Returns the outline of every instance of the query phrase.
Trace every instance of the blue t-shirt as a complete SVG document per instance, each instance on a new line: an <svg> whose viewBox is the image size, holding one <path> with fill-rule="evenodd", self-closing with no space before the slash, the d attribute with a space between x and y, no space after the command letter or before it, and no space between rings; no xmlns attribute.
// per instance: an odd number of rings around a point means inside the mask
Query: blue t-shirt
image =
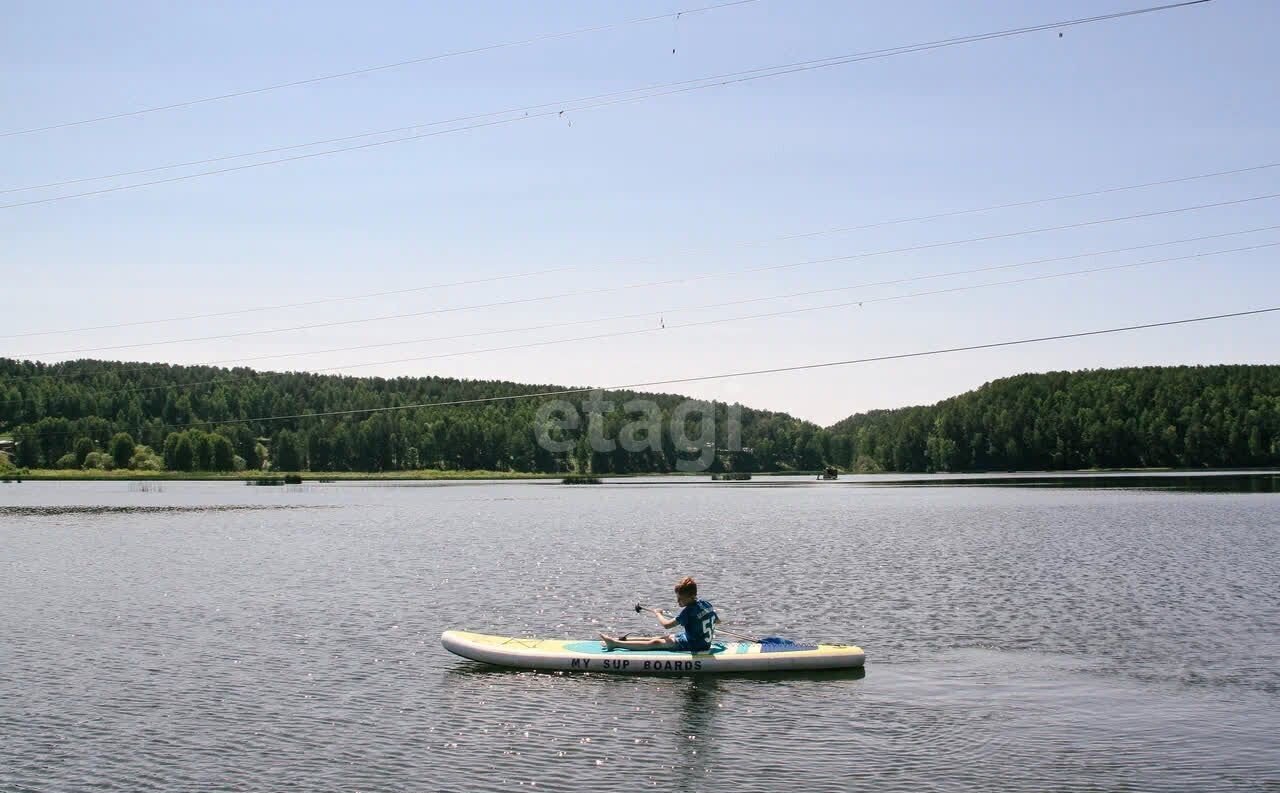
<svg viewBox="0 0 1280 793"><path fill-rule="evenodd" d="M684 630L688 649L695 652L705 651L709 649L714 637L714 626L718 617L712 606L708 601L700 599L682 609L675 619Z"/></svg>

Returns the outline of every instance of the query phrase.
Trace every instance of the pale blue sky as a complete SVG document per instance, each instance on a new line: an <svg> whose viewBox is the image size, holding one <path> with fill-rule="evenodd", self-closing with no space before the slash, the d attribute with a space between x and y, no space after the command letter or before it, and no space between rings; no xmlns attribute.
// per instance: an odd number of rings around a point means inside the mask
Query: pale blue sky
<svg viewBox="0 0 1280 793"><path fill-rule="evenodd" d="M5 335L234 309L566 266L576 270L493 284L139 328L0 339L3 356L231 333L454 306L924 244L1280 192L1280 168L1085 199L747 247L742 242L1280 161L1279 3L1217 0L1187 9L869 62L90 198L0 210L0 264L5 276ZM1274 242L1275 231L971 276L708 310L676 312L682 307L1188 238L1280 223L1276 199L1156 218L650 289L282 334L66 355L189 363L457 334L651 311L645 319L262 361L260 369L341 367L352 374L442 375L575 385L606 385L961 345L1246 309L1280 303L1276 248L1091 275L614 339L355 368L358 364L655 326L897 294ZM1141 7L1144 3L910 2L888 3L761 0L741 7L436 62L162 113L0 139L0 189L210 157L739 70ZM0 131L33 127L701 5L661 2L185 4L9 3L0 6ZM1001 376L1027 371L1149 364L1274 361L1280 318L1273 316L1014 349L696 384L674 390L790 412L825 424L856 411L936 401ZM0 194L3 203L57 195L57 190Z"/></svg>

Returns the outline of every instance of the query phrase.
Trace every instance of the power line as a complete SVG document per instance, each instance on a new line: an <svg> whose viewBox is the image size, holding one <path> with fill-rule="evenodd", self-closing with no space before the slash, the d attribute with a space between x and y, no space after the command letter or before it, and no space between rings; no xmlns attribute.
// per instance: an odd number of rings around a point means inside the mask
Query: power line
<svg viewBox="0 0 1280 793"><path fill-rule="evenodd" d="M677 324L609 332L576 337L531 342L481 349L334 366L307 370L309 374L465 356L645 334L758 319L763 319L931 296L1120 270L1165 263L1199 259L1210 256L1280 247L1280 241L1248 246L1092 268L985 283L843 302ZM996 270L1155 246L1149 245L1092 254L1086 254L909 278L860 285L727 302L668 311L673 313L809 295L829 291L848 291L852 289ZM266 374L255 373L203 381L123 389L111 392L116 395L151 391L177 389L291 375L287 373ZM540 329L653 315L654 311L643 314L554 324L531 329ZM487 334L464 334L463 336L424 340L433 341ZM0 403L6 405L28 402L29 398ZM360 345L352 349L366 349L387 344ZM516 329L509 331L492 331L488 334L530 329ZM1280 228L1274 225L1261 230ZM1204 239L1230 235L1213 235Z"/></svg>
<svg viewBox="0 0 1280 793"><path fill-rule="evenodd" d="M920 222L1088 197L1271 169L1280 166L1280 161L1250 166L1132 184L973 208L960 209L920 216L904 217L857 225L790 234L777 237L732 243L732 247L745 247L870 229L913 222ZM582 269L568 266L533 272L517 273L485 279L410 287L402 289L346 296L175 317L3 335L0 339L22 338L131 327L221 317L410 293L446 287L467 285ZM616 260L609 263L614 265L644 263L674 255L656 256ZM677 255L707 250L710 246L673 251Z"/></svg>
<svg viewBox="0 0 1280 793"><path fill-rule="evenodd" d="M243 364L257 361L373 349L535 331L589 324L644 318L799 297L908 283L950 277L1013 269L1042 264L1094 257L1280 229L1280 224L1242 230L1055 257L1051 257L1000 265L957 270L782 294L764 296L685 307L670 307L642 312L494 330L478 331L454 335L370 343L344 347L288 353L278 353L245 358L214 360L184 365L192 367L218 366L233 363ZM130 389L124 392L156 390L163 388L182 388L236 381L257 376L249 375L166 386ZM139 371L147 367L130 367L123 372Z"/></svg>
<svg viewBox="0 0 1280 793"><path fill-rule="evenodd" d="M516 122L648 100L656 98L843 65L851 63L1074 26L1202 4L1211 0L1187 0L1178 3L941 40L874 51L741 71L614 92L587 97L451 119L259 151L117 174L123 176L209 163L400 132L424 127L460 123L471 119L511 116L462 126L263 161L76 193L0 205L1 210L105 194L273 165ZM66 184L114 177L90 177L57 184Z"/></svg>
<svg viewBox="0 0 1280 793"><path fill-rule="evenodd" d="M527 304L562 298L602 294L649 287L682 284L722 277L858 259L1029 235L1181 213L1279 198L1278 193L1232 200L1026 230L996 234L847 255L698 275L612 287L605 287L483 303L385 315L368 318L335 320L281 328L154 341L27 353L14 357L33 358L52 355L66 355L256 336L442 314L481 309Z"/></svg>
<svg viewBox="0 0 1280 793"><path fill-rule="evenodd" d="M6 335L0 335L0 339L23 338L142 326L200 319L215 318L340 302L345 302L425 291L435 289L491 283L506 280L511 280L567 271L575 269L567 266L528 272L508 274L484 278L434 284L341 297L316 299L292 303L263 306L166 318L87 326L69 329L40 331Z"/></svg>
<svg viewBox="0 0 1280 793"><path fill-rule="evenodd" d="M827 368L923 357L1105 335L1257 315L1280 311L1280 306L1126 326L1037 337L850 359L640 382L598 387L563 389L531 393L369 408L198 422L186 424L161 424L160 428L180 429L242 423L324 418L345 415L364 415L411 409L447 407L589 393L595 391L629 391L642 388Z"/></svg>
<svg viewBox="0 0 1280 793"><path fill-rule="evenodd" d="M190 367L203 367L342 352L508 334L663 315L834 292L901 284L919 281L1019 268L1029 266L1143 250L1280 229L1280 224L1199 236L1062 256L1042 258L1007 264L956 270L828 288L685 307L669 307L643 312L535 325L415 339L405 339L291 353L278 353L242 358L213 360L184 365ZM194 386L237 381L254 375L249 375L158 387L124 389L122 393ZM10 380L59 379L86 374L79 372L55 374L16 376ZM120 368L116 373L129 373L149 369L148 365ZM6 404L25 401L17 400Z"/></svg>
<svg viewBox="0 0 1280 793"><path fill-rule="evenodd" d="M322 82L367 74L456 57L527 45L668 19L671 19L753 3L758 0L734 0L728 2L571 30L534 36L528 38L441 53L335 73L161 105L36 127L0 133L0 138L31 134L178 109Z"/></svg>
<svg viewBox="0 0 1280 793"><path fill-rule="evenodd" d="M1255 250L1280 246L1280 241L1250 246L1132 263L1041 275L975 285L969 285L861 300L855 300L754 314L697 321L678 324L610 332L545 341L531 342L481 349L344 365L307 370L311 373L330 372L375 366L416 362L495 352L500 352L584 341L589 341L663 332L672 330L794 315L885 302L1046 280L1145 266L1153 264L1199 259L1207 256Z"/></svg>

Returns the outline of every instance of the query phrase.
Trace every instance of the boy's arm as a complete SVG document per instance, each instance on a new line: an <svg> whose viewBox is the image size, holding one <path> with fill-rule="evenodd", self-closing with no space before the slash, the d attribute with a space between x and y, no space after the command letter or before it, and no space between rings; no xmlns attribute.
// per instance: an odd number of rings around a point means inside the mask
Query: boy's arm
<svg viewBox="0 0 1280 793"><path fill-rule="evenodd" d="M651 611L657 618L664 629L669 629L679 624L678 619L666 616L661 609L656 608L652 608Z"/></svg>

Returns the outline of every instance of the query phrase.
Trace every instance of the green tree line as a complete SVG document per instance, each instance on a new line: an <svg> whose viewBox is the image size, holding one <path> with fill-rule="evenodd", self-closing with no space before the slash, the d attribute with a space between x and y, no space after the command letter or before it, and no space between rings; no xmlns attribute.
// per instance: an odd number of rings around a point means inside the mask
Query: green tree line
<svg viewBox="0 0 1280 793"><path fill-rule="evenodd" d="M578 429L547 429L548 436L571 444L565 451L550 451L537 442L541 398L485 402L481 400L561 390L562 386L433 377L368 378L302 373L262 373L248 369L123 363L88 360L51 364L0 359L0 438L8 434L16 443L14 464L30 468L77 467L123 467L194 471L249 470L373 472L428 469L536 472L585 471L600 473L667 472L702 453L673 439L668 421L685 396L606 391L602 396L614 406L599 417L602 434L613 441L634 417L622 408L630 399L647 399L661 408L660 436L645 451L595 451L587 441L588 419L583 411ZM714 456L709 470L783 470L820 468L826 461L825 432L818 426L787 415L741 407L737 412L739 443L752 451ZM729 443L728 405L717 404L714 445L722 449ZM332 416L307 416L423 404L413 408ZM118 434L132 446L129 454L111 452ZM435 407L431 404L471 400L473 404ZM580 407L585 394L566 397Z"/></svg>
<svg viewBox="0 0 1280 793"><path fill-rule="evenodd" d="M1068 470L1087 468L1272 466L1280 464L1280 366L1223 365L1188 367L1147 367L1021 375L994 381L972 391L930 406L871 412L852 416L830 427L834 455L841 464L855 469L905 471Z"/></svg>
<svg viewBox="0 0 1280 793"><path fill-rule="evenodd" d="M618 473L668 472L705 451L688 445L696 429L675 437L669 420L684 396L610 391L601 396L613 406L590 420L584 411L576 428L553 427L538 411L545 399L483 400L561 390L561 386L432 377L374 378L84 360L46 365L0 358L0 439L12 439L12 464L29 468L82 467L218 471L249 470L373 472L422 469ZM724 449L735 437L744 451L712 455L709 470L765 471L816 470L828 465L856 471L1064 470L1097 467L1226 467L1280 465L1280 366L1152 367L1018 375L932 405L856 414L825 429L785 414L735 406L736 426L731 426L729 405L714 404L715 436L698 444ZM641 451L592 449L590 431L616 441L637 417L622 408L631 399L647 399L662 412L654 441ZM424 407L330 416L308 415L372 410L407 405ZM565 447L551 451L538 442L539 432ZM580 407L584 395L566 397Z"/></svg>

